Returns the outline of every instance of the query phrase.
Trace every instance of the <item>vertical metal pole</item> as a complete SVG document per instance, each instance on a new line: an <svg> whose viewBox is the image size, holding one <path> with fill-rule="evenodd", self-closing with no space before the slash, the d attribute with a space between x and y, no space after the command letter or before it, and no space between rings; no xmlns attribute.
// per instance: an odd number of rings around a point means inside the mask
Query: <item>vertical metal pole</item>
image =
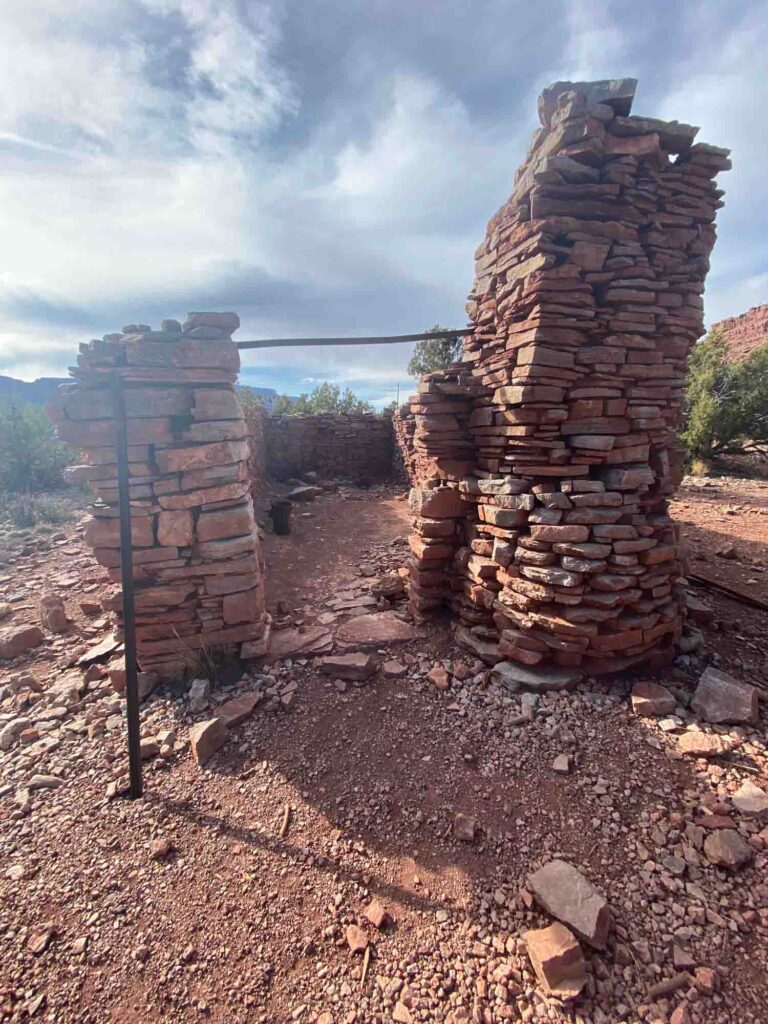
<svg viewBox="0 0 768 1024"><path fill-rule="evenodd" d="M132 558L131 514L129 488L129 465L125 405L122 380L116 373L112 380L117 464L120 523L120 542L123 607L123 623L126 678L126 689L130 786L130 795L132 799L140 797L143 791L140 745L139 697L138 690L135 620L134 586Z"/></svg>

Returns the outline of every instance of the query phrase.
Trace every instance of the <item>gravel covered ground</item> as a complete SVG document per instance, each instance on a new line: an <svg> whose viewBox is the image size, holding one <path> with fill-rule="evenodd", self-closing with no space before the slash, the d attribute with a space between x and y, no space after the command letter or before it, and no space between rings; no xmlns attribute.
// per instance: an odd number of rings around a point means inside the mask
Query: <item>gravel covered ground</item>
<svg viewBox="0 0 768 1024"><path fill-rule="evenodd" d="M5 537L0 600L10 602L14 624L34 617L35 599L44 589L64 596L72 628L0 668L0 730L24 717L28 735L0 753L0 1020L76 1021L359 1022L421 1021L754 1022L767 1020L768 821L741 811L731 799L746 780L768 789L765 713L757 726L717 728L698 722L687 706L701 672L710 663L764 688L767 613L697 590L714 612L703 642L660 677L678 699L674 712L661 718L634 715L628 696L638 677L585 683L569 694L509 695L454 645L448 624L438 623L409 640L370 647L382 667L361 686L323 676L311 655L225 676L206 705L192 709L184 687L158 689L142 707L146 794L139 802L116 796L125 774L125 730L120 701L96 668L87 684L73 660L108 633L102 616L80 609L106 588L73 528L58 535ZM288 630L323 624L333 633L356 612L403 606L391 582L405 562L406 509L383 488L373 496L350 490L324 496L297 513L292 538L266 537L271 608ZM531 897L527 876L556 855L578 867L610 904L615 923L605 952L582 943L589 978L583 994L568 1004L544 995L520 936L553 921ZM743 482L736 488L685 486L675 509L698 559L765 594L764 485ZM189 727L236 693L262 693L258 706L203 769L195 765L187 741ZM712 865L703 847L709 834L736 830L750 848L751 863L734 871ZM678 739L697 728L727 737L726 751L711 759L681 757ZM463 841L456 835L456 814L472 820L475 839ZM448 687L440 690L426 677L438 663L448 670ZM382 928L368 920L372 900L387 913ZM735 545L736 558L715 555L716 546ZM552 768L563 754L571 759L567 775ZM383 578L394 598L375 596Z"/></svg>

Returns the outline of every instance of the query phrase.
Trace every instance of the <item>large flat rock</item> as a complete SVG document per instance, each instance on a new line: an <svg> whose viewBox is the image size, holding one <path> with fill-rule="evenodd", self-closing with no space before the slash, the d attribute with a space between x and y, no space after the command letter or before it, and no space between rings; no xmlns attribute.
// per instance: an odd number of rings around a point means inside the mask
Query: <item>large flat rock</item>
<svg viewBox="0 0 768 1024"><path fill-rule="evenodd" d="M612 923L612 915L606 900L577 868L565 861L555 858L528 877L528 886L544 909L569 927L581 938L597 949L604 950Z"/></svg>
<svg viewBox="0 0 768 1024"><path fill-rule="evenodd" d="M583 677L584 673L580 669L550 666L546 667L528 667L513 661L499 662L492 671L491 680L504 684L512 693L523 689L541 693L572 689Z"/></svg>
<svg viewBox="0 0 768 1024"><path fill-rule="evenodd" d="M703 673L691 702L691 709L703 719L714 724L735 723L756 723L759 718L758 692L756 688L738 680L728 674L710 666Z"/></svg>
<svg viewBox="0 0 768 1024"><path fill-rule="evenodd" d="M586 964L581 948L571 932L558 921L547 928L523 932L523 939L536 974L546 994L565 1000L575 998L587 982Z"/></svg>
<svg viewBox="0 0 768 1024"><path fill-rule="evenodd" d="M417 632L413 625L398 618L393 611L384 611L370 614L361 615L341 625L337 631L336 638L341 644L376 644L394 641L401 641L412 640L417 636Z"/></svg>
<svg viewBox="0 0 768 1024"><path fill-rule="evenodd" d="M333 644L332 634L323 626L308 627L303 633L294 628L282 630L272 630L269 647L266 657L270 659L277 659L303 655L328 653L331 649Z"/></svg>

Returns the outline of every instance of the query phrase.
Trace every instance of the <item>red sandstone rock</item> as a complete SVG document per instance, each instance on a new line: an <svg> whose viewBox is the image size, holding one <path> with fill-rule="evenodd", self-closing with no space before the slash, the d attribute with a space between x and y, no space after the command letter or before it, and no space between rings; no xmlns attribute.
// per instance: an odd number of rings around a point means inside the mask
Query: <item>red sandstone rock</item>
<svg viewBox="0 0 768 1024"><path fill-rule="evenodd" d="M693 127L628 116L631 92L599 119L588 117L586 97L606 83L558 83L542 102L549 114L517 177L514 194L492 219L476 257L476 279L467 309L475 330L465 341L463 362L423 378L417 393L395 417L395 428L416 494L459 492L465 503L466 541L450 520L463 514L455 497L429 511L414 502L416 536L411 539L411 608L418 619L449 602L461 621L456 638L491 663L501 655L525 663L553 661L599 673L634 664L663 646L669 649L681 630L681 604L671 585L681 571L663 499L672 491L676 462L671 427L680 411L686 354L703 329L699 302L705 265L691 246L704 229L707 253L715 238L710 226L718 203L713 177L730 166L726 151L692 144ZM582 630L566 630L564 612L581 606L604 613L580 619ZM626 204L624 190L642 187L648 204L642 212ZM653 212L661 206L679 211L680 223L661 228ZM443 474L440 467L469 461L474 476ZM582 148L564 151L563 123ZM535 624L541 648L513 637L514 628L531 640ZM506 497L526 497L532 504L505 503ZM556 262L551 245L567 245ZM445 532L425 520L445 521ZM673 165L666 154L681 154ZM438 478L448 485L435 491Z"/></svg>
<svg viewBox="0 0 768 1024"><path fill-rule="evenodd" d="M14 658L39 645L44 639L42 630L38 626L28 625L8 628L0 632L0 658Z"/></svg>
<svg viewBox="0 0 768 1024"><path fill-rule="evenodd" d="M673 713L677 704L676 698L667 688L648 681L640 681L633 686L631 697L632 708L635 713L642 716L655 716L668 715Z"/></svg>
<svg viewBox="0 0 768 1024"><path fill-rule="evenodd" d="M224 719L218 717L193 725L189 735L192 753L197 764L203 766L226 742L228 730Z"/></svg>
<svg viewBox="0 0 768 1024"><path fill-rule="evenodd" d="M61 633L66 632L69 627L69 623L63 601L60 597L53 595L45 595L40 599L39 606L40 618L42 626L54 633Z"/></svg>
<svg viewBox="0 0 768 1024"><path fill-rule="evenodd" d="M586 964L581 948L571 932L563 925L557 922L546 928L537 930L528 930L523 933L523 940L537 976L546 994L566 1000L574 998L579 994L587 981Z"/></svg>
<svg viewBox="0 0 768 1024"><path fill-rule="evenodd" d="M194 538L194 520L191 512L187 510L179 510L177 511L164 511L159 513L158 517L157 538L159 544L164 545L181 547L191 545Z"/></svg>
<svg viewBox="0 0 768 1024"><path fill-rule="evenodd" d="M261 693L246 693L223 703L216 710L216 718L222 718L228 728L233 728L243 722L253 711L261 699Z"/></svg>
<svg viewBox="0 0 768 1024"><path fill-rule="evenodd" d="M390 918L390 914L378 900L373 899L364 912L365 916L377 929L381 930Z"/></svg>
<svg viewBox="0 0 768 1024"><path fill-rule="evenodd" d="M158 333L130 326L130 331L81 346L74 383L51 410L60 434L89 449L87 463L76 471L78 478L89 481L107 507L86 523L85 536L113 580L120 582L119 528L112 397L105 369L119 366L128 420L130 495L137 502L132 517L139 657L147 678L180 672L192 652L233 643L247 642L253 652L265 649L269 623L263 607L263 586L257 554L258 544L248 491L246 430L233 387L239 358L236 346L226 338L239 322L235 314L191 314L182 337L180 325L171 321ZM105 603L105 609L121 613L120 601Z"/></svg>
<svg viewBox="0 0 768 1024"><path fill-rule="evenodd" d="M699 683L690 705L692 710L707 721L717 724L732 723L753 723L759 720L759 710L758 689L738 680L726 673L709 666L700 677Z"/></svg>
<svg viewBox="0 0 768 1024"><path fill-rule="evenodd" d="M338 678L356 681L362 681L370 677L376 669L376 661L373 656L361 653L346 654L326 656L320 660L320 670L324 673Z"/></svg>
<svg viewBox="0 0 768 1024"><path fill-rule="evenodd" d="M577 934L596 949L604 949L612 923L612 916L606 901L583 875L573 866L562 860L554 859L528 877L527 885L543 908L574 930Z"/></svg>
<svg viewBox="0 0 768 1024"><path fill-rule="evenodd" d="M249 590L226 595L223 597L222 608L223 621L228 624L234 624L246 622L259 622L264 614L264 596L263 587L258 586Z"/></svg>
<svg viewBox="0 0 768 1024"><path fill-rule="evenodd" d="M349 948L352 953L364 953L369 944L368 938L364 931L357 925L352 924L347 926L345 933L345 938Z"/></svg>

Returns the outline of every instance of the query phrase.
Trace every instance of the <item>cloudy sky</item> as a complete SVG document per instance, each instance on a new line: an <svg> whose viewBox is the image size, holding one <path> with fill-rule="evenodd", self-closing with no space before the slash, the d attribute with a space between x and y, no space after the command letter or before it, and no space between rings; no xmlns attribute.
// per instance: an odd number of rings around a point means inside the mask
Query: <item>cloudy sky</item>
<svg viewBox="0 0 768 1024"><path fill-rule="evenodd" d="M239 338L400 333L465 323L463 304L472 279L472 257L489 217L506 197L535 125L535 96L551 80L631 76L641 79L634 112L700 124L700 139L733 148L734 169L719 179L727 191L706 299L708 322L768 300L768 207L765 201L768 127L768 22L763 4L722 0L652 0L642 5L604 0L324 0L3 0L0 17L0 373L26 378L63 374L79 342L136 321L151 323L195 309L235 309L243 320ZM406 368L411 345L244 353L244 380L294 394L331 379L381 404L409 385Z"/></svg>

